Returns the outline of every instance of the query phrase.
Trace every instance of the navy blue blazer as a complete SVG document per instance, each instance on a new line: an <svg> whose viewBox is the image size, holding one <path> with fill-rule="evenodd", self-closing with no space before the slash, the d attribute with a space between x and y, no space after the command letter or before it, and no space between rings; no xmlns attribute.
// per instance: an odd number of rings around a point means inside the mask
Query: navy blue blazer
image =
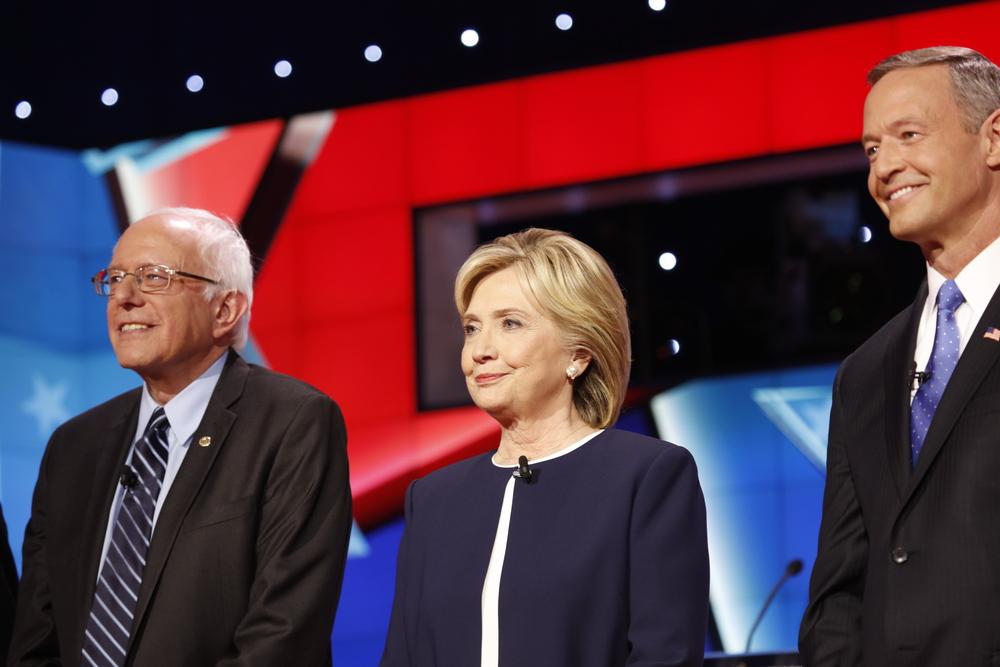
<svg viewBox="0 0 1000 667"><path fill-rule="evenodd" d="M539 667L689 666L702 664L707 621L709 569L704 502L693 457L681 447L629 432L608 430L563 456L533 465L534 477L529 485L518 480L513 499L508 540L499 593L499 662L500 666ZM488 453L441 469L411 484L406 496L406 528L399 552L394 603L382 667L474 667L481 662L481 595L499 518L503 493L512 469L494 466Z"/></svg>

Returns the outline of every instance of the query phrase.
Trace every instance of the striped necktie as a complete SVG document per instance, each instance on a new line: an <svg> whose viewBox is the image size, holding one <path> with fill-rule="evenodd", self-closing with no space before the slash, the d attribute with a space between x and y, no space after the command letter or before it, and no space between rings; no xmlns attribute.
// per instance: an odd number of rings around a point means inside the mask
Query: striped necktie
<svg viewBox="0 0 1000 667"><path fill-rule="evenodd" d="M159 406L153 414L143 436L134 446L130 467L134 475L127 487L115 520L110 542L97 584L83 643L82 666L120 667L124 664L152 531L154 510L163 480L168 456L167 434L169 423L163 408Z"/></svg>

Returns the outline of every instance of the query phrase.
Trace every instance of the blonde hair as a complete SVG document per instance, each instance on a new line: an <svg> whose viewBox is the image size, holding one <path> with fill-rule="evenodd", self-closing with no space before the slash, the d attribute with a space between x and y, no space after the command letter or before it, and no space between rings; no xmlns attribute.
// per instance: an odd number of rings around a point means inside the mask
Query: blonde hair
<svg viewBox="0 0 1000 667"><path fill-rule="evenodd" d="M625 301L618 283L606 261L593 249L566 233L544 229L533 228L498 238L474 251L461 267L456 278L455 299L460 316L465 314L477 286L490 275L508 268L516 270L526 289L544 314L556 325L566 349L587 351L592 358L585 372L573 381L573 403L584 421L594 428L604 428L613 424L619 415L628 383L631 361L630 333Z"/></svg>

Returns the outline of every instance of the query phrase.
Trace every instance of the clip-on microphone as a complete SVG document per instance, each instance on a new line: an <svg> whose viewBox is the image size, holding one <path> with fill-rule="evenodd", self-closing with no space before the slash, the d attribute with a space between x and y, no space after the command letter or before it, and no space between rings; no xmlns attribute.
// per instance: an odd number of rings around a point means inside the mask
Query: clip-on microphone
<svg viewBox="0 0 1000 667"><path fill-rule="evenodd" d="M518 469L512 473L515 478L521 479L526 483L531 484L533 473L528 464L528 460L526 456L522 455L518 459Z"/></svg>

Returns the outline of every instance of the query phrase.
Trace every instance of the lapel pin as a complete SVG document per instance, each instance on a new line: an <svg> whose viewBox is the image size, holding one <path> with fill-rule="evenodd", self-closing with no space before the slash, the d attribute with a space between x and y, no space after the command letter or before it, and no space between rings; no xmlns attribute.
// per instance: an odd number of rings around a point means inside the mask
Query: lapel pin
<svg viewBox="0 0 1000 667"><path fill-rule="evenodd" d="M989 339L995 342L1000 342L1000 329L993 327L988 327L985 332L983 336L984 338Z"/></svg>
<svg viewBox="0 0 1000 667"><path fill-rule="evenodd" d="M198 441L198 445L202 447L209 447L212 442L212 438L209 436L201 436Z"/></svg>

